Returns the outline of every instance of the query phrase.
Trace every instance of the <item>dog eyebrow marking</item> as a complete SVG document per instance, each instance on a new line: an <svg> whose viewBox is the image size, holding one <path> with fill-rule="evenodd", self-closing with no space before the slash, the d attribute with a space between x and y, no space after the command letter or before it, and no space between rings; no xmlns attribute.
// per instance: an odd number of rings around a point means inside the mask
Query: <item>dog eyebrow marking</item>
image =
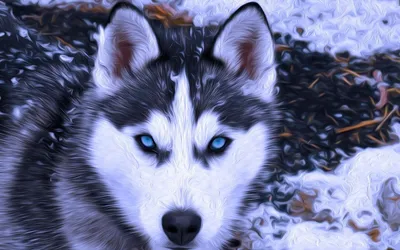
<svg viewBox="0 0 400 250"><path fill-rule="evenodd" d="M219 118L217 114L210 111L204 111L197 120L197 124L195 130L193 150L193 154L196 159L201 162L204 167L208 169L209 165L207 158L206 150L210 140L216 135L220 133L218 120Z"/></svg>
<svg viewBox="0 0 400 250"><path fill-rule="evenodd" d="M207 146L212 137L222 132L221 129L219 122L219 117L216 113L209 111L204 111L200 116L197 122L195 130L194 139L194 143L196 147L203 149Z"/></svg>
<svg viewBox="0 0 400 250"><path fill-rule="evenodd" d="M135 136L142 133L149 133L153 138L155 142L158 147L157 155L157 167L163 165L169 158L171 154L171 138L168 132L169 123L167 117L158 111L155 111L150 114L149 120L143 124L135 126L130 126L124 127L121 131L126 135L133 138Z"/></svg>

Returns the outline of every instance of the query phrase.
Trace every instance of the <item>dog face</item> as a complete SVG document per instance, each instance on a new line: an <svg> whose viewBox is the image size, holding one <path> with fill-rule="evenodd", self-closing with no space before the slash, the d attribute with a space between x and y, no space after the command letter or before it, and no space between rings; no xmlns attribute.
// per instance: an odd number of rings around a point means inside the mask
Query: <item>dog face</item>
<svg viewBox="0 0 400 250"><path fill-rule="evenodd" d="M232 230L240 219L239 212L253 184L259 176L268 174L268 164L273 154L276 111L273 104L274 96L273 92L276 75L274 64L274 48L270 31L263 12L257 4L251 3L240 8L232 15L218 33L209 53L203 53L201 46L190 51L191 38L186 38L180 52L163 51L155 34L144 16L132 6L120 4L113 9L109 24L100 31L98 38L99 49L93 74L98 102L92 132L88 140L89 166L93 168L112 197L126 224L130 225L147 238L152 249L184 248L219 249L232 235Z"/></svg>

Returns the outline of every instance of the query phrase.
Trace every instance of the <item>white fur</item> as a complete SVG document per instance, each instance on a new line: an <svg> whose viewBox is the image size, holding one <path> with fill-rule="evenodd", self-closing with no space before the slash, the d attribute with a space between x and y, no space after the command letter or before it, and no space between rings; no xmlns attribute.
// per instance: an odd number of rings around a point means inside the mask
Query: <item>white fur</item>
<svg viewBox="0 0 400 250"><path fill-rule="evenodd" d="M93 78L99 92L100 96L114 93L120 85L118 78L113 76L114 61L116 50L115 38L117 34L124 33L128 38L130 42L134 45L133 50L133 57L130 63L131 69L138 70L147 62L159 55L159 50L156 38L153 31L146 19L135 11L128 9L119 9L115 14L112 20L105 29L100 26L99 28L99 32L95 38L97 40L98 48L98 52L95 63L95 67L93 71Z"/></svg>
<svg viewBox="0 0 400 250"><path fill-rule="evenodd" d="M235 213L249 185L260 171L268 156L270 131L262 123L254 125L248 132L224 126L218 123L218 114L211 112L203 113L196 125L193 115L193 108L189 98L189 86L186 76L182 75L171 77L177 84L176 94L173 106L173 115L171 121L159 112L153 112L149 120L145 123L118 130L107 120L103 118L96 122L90 146L91 163L115 197L127 220L131 225L135 225L142 232L151 237L151 245L153 249L163 249L168 244L168 240L162 229L161 222L162 216L171 209L178 208L194 209L202 218L202 228L195 240L200 249L216 249L226 239L231 236L228 230L234 219L238 219ZM213 136L222 132L234 140L224 155L210 160L208 169L194 158L192 149L194 145L200 148L205 148ZM160 148L171 150L170 160L158 167L156 158L143 152L132 137L143 132L150 133Z"/></svg>
<svg viewBox="0 0 400 250"><path fill-rule="evenodd" d="M228 67L235 71L238 71L241 64L239 53L239 45L244 42L249 41L255 44L255 49L253 61L255 64L255 76L254 81L244 85L244 91L248 93L256 94L261 97L266 101L271 101L273 98L276 76L274 53L274 45L270 31L260 12L253 8L247 8L239 12L233 19L229 20L223 30L219 35L214 46L213 51L214 56L220 59L226 63ZM254 41L251 37L253 33L258 37Z"/></svg>

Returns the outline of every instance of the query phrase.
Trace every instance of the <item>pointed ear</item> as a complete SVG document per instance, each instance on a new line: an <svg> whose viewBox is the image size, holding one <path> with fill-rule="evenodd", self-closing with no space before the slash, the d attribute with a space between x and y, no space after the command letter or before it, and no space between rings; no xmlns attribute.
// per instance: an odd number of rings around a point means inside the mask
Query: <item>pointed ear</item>
<svg viewBox="0 0 400 250"><path fill-rule="evenodd" d="M94 82L98 88L102 93L106 92L115 91L119 87L117 83L124 71L129 70L134 72L141 69L145 64L160 55L159 47L157 39L150 25L142 12L132 5L127 3L118 3L112 9L110 14L109 21L105 28L100 27L99 32L96 38L98 45L98 52L93 73Z"/></svg>
<svg viewBox="0 0 400 250"><path fill-rule="evenodd" d="M244 5L234 12L231 16L225 23L217 35L212 50L212 55L216 58L222 60L229 69L238 73L244 72L250 78L252 83L259 86L247 86L250 87L260 87L264 88L264 93L272 93L276 78L274 51L274 45L270 28L265 15L259 4L252 2Z"/></svg>

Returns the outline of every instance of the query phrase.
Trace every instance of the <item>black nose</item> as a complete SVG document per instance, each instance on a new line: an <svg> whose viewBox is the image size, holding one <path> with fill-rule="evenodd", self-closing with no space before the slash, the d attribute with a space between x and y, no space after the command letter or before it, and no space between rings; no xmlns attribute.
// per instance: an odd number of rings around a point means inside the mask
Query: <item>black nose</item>
<svg viewBox="0 0 400 250"><path fill-rule="evenodd" d="M165 214L162 218L162 225L163 229L169 240L178 245L185 245L191 242L196 236L200 230L202 221L200 216L195 213L191 211L172 211Z"/></svg>

